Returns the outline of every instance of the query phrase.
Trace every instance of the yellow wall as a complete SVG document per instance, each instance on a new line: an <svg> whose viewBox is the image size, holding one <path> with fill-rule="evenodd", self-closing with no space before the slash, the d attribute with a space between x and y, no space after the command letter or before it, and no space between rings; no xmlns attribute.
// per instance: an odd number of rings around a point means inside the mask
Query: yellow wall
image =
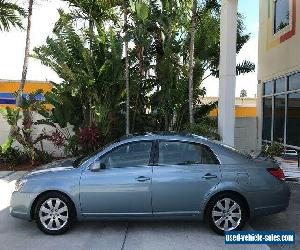
<svg viewBox="0 0 300 250"><path fill-rule="evenodd" d="M290 18L289 25L274 35L273 33L274 15L274 0L260 0L260 12L259 35L259 45L258 68L258 79L264 82L300 70L300 0L290 0Z"/></svg>
<svg viewBox="0 0 300 250"><path fill-rule="evenodd" d="M51 91L52 87L52 84L49 82L30 81L26 82L24 92L25 93L31 93L37 90L42 89L44 93L47 92ZM19 87L20 83L19 81L8 81L0 80L0 93L13 93L17 91Z"/></svg>
<svg viewBox="0 0 300 250"><path fill-rule="evenodd" d="M256 117L256 107L235 107L235 116L236 118L245 117ZM218 115L218 111L219 110L215 109L211 111L209 115L213 117L216 117Z"/></svg>
<svg viewBox="0 0 300 250"><path fill-rule="evenodd" d="M27 81L24 88L24 94L26 94L34 92L38 90L42 90L44 94L45 93L48 92L52 90L52 86L51 82L37 81ZM0 80L0 93L14 93L18 90L20 83L20 81L19 81ZM0 102L0 108L10 107L14 107L17 105L13 104L1 104ZM47 104L45 105L47 109L51 109L53 105Z"/></svg>
<svg viewBox="0 0 300 250"><path fill-rule="evenodd" d="M235 116L236 118L247 117L256 117L256 107L242 107L236 106L235 109ZM217 116L219 110L215 109L210 112L210 116L215 117Z"/></svg>

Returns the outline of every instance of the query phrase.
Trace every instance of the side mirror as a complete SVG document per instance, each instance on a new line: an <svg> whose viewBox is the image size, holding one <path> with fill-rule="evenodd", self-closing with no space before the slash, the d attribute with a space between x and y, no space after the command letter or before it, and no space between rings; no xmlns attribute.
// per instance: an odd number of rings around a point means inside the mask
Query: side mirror
<svg viewBox="0 0 300 250"><path fill-rule="evenodd" d="M102 169L106 169L106 165L105 164L100 162L101 161L96 161L89 167L90 171L96 172Z"/></svg>

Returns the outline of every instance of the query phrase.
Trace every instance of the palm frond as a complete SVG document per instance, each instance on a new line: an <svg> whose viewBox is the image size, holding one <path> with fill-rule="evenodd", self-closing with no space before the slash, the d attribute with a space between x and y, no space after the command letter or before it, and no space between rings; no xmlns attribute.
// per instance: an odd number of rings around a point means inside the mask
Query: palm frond
<svg viewBox="0 0 300 250"><path fill-rule="evenodd" d="M13 27L18 27L22 29L23 29L22 20L22 18L26 16L26 14L25 10L16 4L6 0L0 0L0 31L8 31Z"/></svg>
<svg viewBox="0 0 300 250"><path fill-rule="evenodd" d="M237 64L236 69L236 74L239 75L248 73L256 71L255 70L255 64L247 60L245 60L241 63Z"/></svg>

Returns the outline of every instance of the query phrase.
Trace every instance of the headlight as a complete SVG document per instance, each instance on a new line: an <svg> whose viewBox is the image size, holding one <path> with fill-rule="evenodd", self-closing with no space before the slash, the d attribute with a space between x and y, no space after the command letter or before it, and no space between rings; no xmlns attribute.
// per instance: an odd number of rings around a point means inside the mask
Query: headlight
<svg viewBox="0 0 300 250"><path fill-rule="evenodd" d="M20 190L24 185L27 181L27 179L20 179L16 181L15 186L15 190L16 192Z"/></svg>

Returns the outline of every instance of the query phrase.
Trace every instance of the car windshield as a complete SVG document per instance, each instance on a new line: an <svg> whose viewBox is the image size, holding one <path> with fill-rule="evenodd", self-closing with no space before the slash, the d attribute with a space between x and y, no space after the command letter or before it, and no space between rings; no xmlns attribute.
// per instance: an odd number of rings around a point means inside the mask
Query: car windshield
<svg viewBox="0 0 300 250"><path fill-rule="evenodd" d="M96 151L91 154L87 155L88 156L83 155L74 160L73 164L71 165L76 168L78 167L87 160L95 155L101 151L99 150Z"/></svg>

